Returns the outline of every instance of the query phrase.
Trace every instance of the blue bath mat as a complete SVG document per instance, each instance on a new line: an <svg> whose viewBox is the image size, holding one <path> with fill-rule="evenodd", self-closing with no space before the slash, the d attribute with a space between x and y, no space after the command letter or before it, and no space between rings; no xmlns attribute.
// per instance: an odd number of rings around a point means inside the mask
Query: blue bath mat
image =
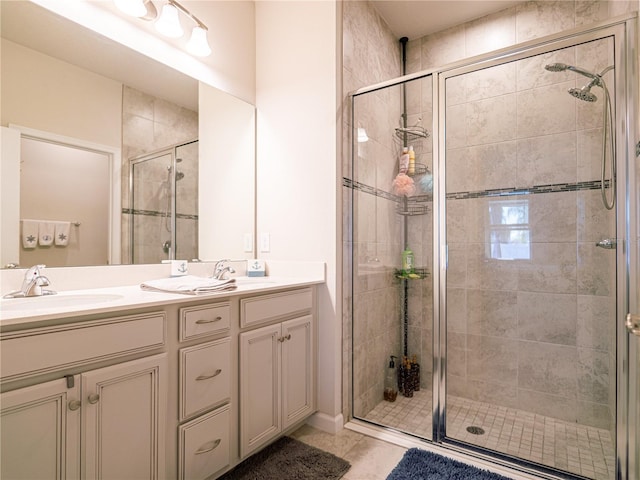
<svg viewBox="0 0 640 480"><path fill-rule="evenodd" d="M401 460L387 478L387 480L499 480L509 480L508 478L494 473L453 460L437 454L416 448L412 448L407 451Z"/></svg>

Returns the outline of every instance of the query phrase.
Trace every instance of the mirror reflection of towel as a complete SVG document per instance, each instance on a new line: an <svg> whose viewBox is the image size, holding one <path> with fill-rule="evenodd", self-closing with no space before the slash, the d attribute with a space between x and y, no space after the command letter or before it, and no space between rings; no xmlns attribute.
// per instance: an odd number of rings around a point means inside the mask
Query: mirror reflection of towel
<svg viewBox="0 0 640 480"><path fill-rule="evenodd" d="M55 227L55 246L67 246L69 241L70 227L70 222L56 222Z"/></svg>
<svg viewBox="0 0 640 480"><path fill-rule="evenodd" d="M22 220L22 243L24 249L32 249L36 248L38 240L38 232L39 222L34 220Z"/></svg>
<svg viewBox="0 0 640 480"><path fill-rule="evenodd" d="M55 222L43 222L45 221L39 223L39 227L38 229L39 235L38 242L40 246L48 246L52 245L54 241L55 227Z"/></svg>

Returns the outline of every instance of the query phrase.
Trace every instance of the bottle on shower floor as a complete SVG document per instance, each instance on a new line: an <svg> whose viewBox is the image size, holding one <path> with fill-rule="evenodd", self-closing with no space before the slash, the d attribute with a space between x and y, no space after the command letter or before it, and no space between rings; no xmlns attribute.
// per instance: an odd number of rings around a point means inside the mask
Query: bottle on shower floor
<svg viewBox="0 0 640 480"><path fill-rule="evenodd" d="M385 377L384 390L384 400L391 402L395 402L398 392L396 388L397 384L395 363L394 359L398 357L390 356L390 360L389 365L387 369Z"/></svg>

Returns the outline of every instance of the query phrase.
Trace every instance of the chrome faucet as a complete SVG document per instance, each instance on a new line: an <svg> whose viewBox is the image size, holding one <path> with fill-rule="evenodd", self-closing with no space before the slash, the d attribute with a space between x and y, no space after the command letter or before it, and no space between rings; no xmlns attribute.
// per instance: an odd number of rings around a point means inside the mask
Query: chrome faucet
<svg viewBox="0 0 640 480"><path fill-rule="evenodd" d="M55 291L42 288L50 285L50 282L48 278L42 274L41 270L45 268L45 265L35 265L28 269L24 277L21 289L6 294L3 298L18 298L51 295L56 293Z"/></svg>
<svg viewBox="0 0 640 480"><path fill-rule="evenodd" d="M235 270L230 266L224 263L231 261L228 259L224 259L217 262L216 263L214 268L214 272L212 276L214 279L221 280L226 280L225 276L227 272L230 273L235 273Z"/></svg>

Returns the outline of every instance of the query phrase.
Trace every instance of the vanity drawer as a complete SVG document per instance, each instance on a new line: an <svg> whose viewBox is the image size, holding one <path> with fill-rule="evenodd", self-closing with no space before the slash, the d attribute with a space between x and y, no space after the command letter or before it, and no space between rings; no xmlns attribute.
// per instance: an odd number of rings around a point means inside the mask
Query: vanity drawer
<svg viewBox="0 0 640 480"><path fill-rule="evenodd" d="M217 334L223 332L228 331L230 327L230 304L227 302L211 305L206 305L180 308L180 318L179 341L184 341Z"/></svg>
<svg viewBox="0 0 640 480"><path fill-rule="evenodd" d="M198 480L205 479L229 465L229 458L230 454L229 441L230 416L229 405L225 405L217 410L197 418L179 427L179 480Z"/></svg>
<svg viewBox="0 0 640 480"><path fill-rule="evenodd" d="M290 317L299 314L306 313L313 307L313 297L311 288L305 288L296 290L247 298L241 300L241 307L240 324L241 328L250 327L256 325Z"/></svg>
<svg viewBox="0 0 640 480"><path fill-rule="evenodd" d="M182 420L224 401L230 398L230 338L223 339L186 348L180 350L180 419Z"/></svg>
<svg viewBox="0 0 640 480"><path fill-rule="evenodd" d="M130 354L144 352L164 346L166 335L166 317L164 312L119 317L40 328L3 334L0 338L0 359L2 382L13 380L36 374L41 374L102 361Z"/></svg>

